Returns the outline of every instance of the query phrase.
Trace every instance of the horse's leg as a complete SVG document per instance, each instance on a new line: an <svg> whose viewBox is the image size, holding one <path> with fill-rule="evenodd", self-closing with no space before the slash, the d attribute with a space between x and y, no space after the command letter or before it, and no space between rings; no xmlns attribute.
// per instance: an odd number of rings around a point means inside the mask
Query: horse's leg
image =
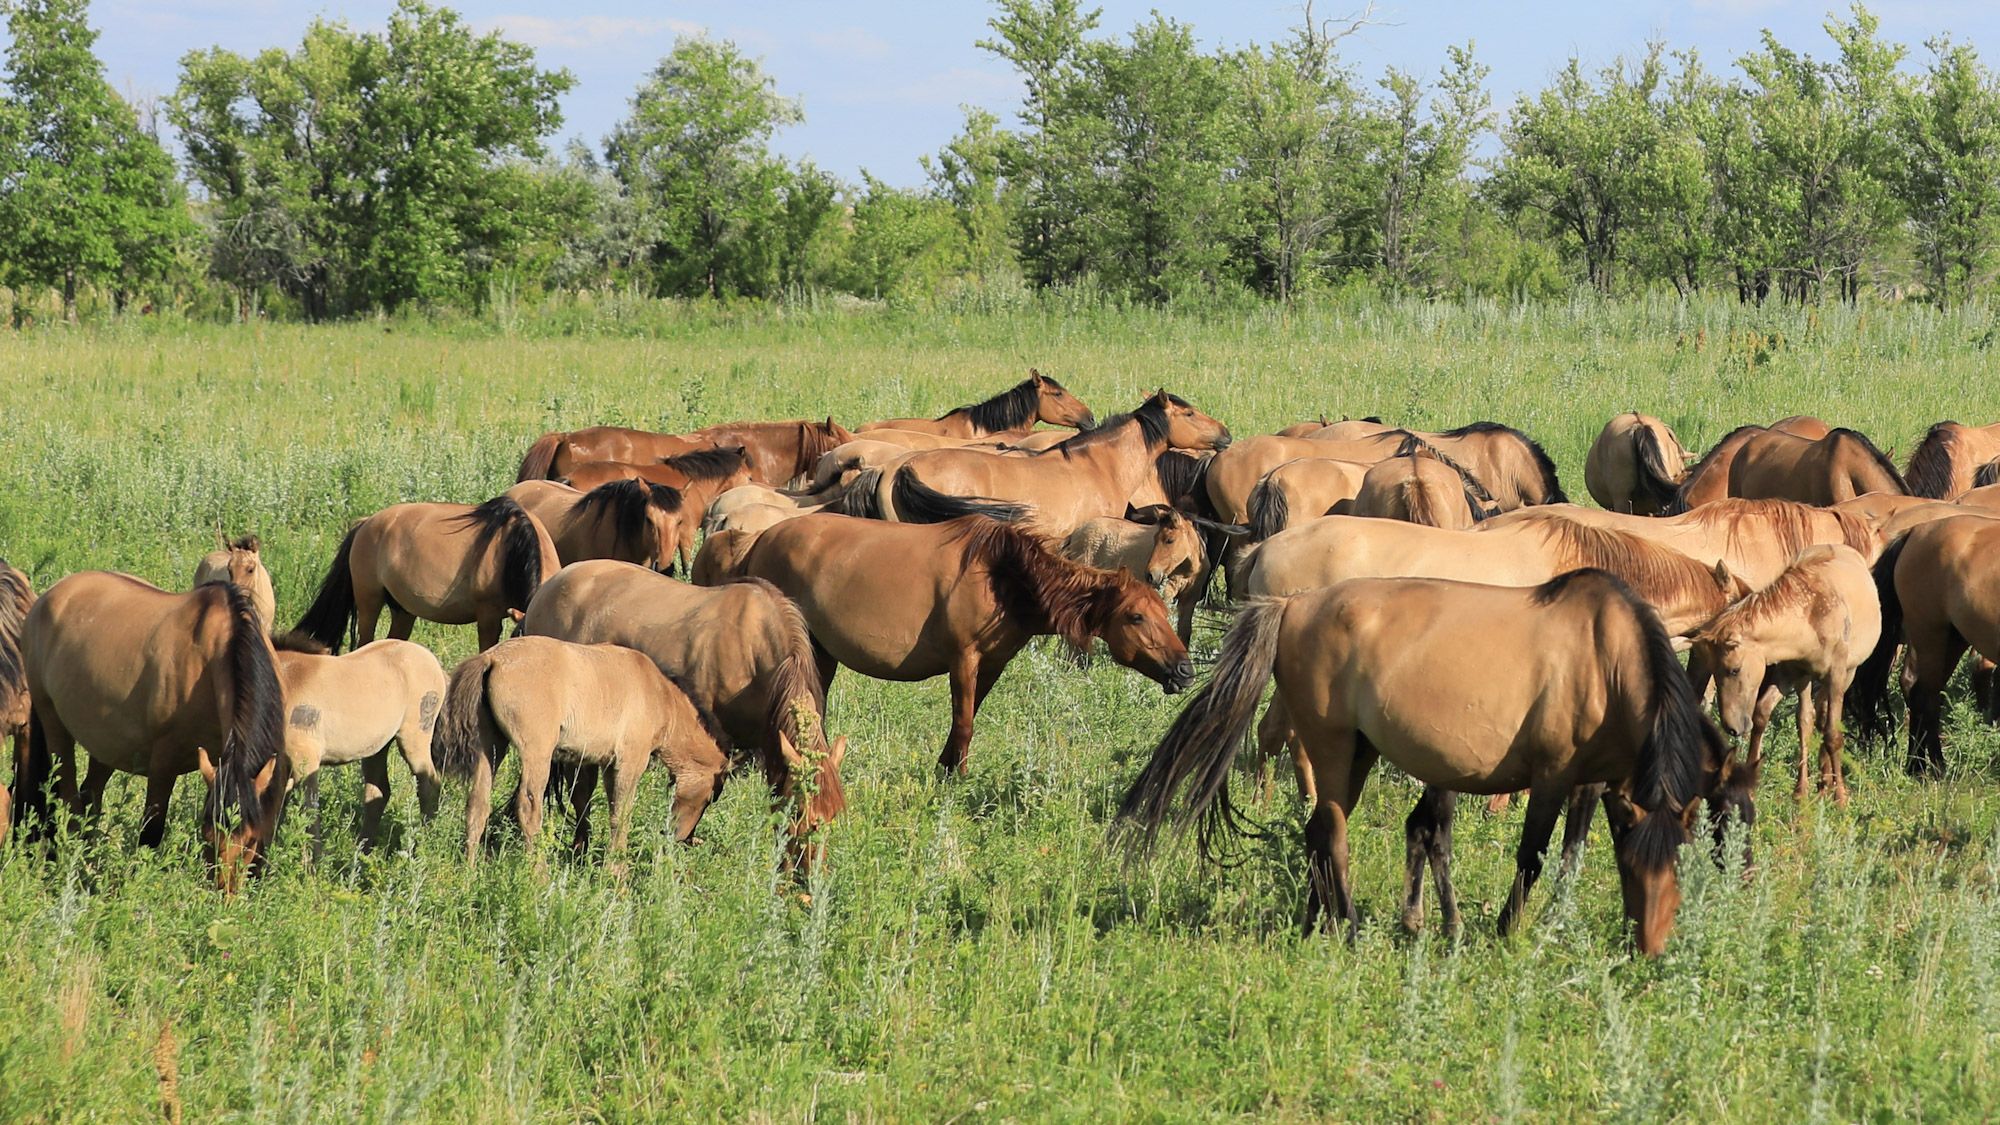
<svg viewBox="0 0 2000 1125"><path fill-rule="evenodd" d="M389 776L388 751L386 746L361 761L363 788L358 839L362 851L372 850L379 831L382 814L388 802L391 789Z"/></svg>
<svg viewBox="0 0 2000 1125"><path fill-rule="evenodd" d="M92 841L101 838L103 829L103 796L105 788L114 772L112 767L90 757L79 793L79 805L85 830Z"/></svg>
<svg viewBox="0 0 2000 1125"><path fill-rule="evenodd" d="M1259 797L1268 801L1272 795L1271 766L1280 749L1293 741L1290 721L1280 697L1274 696L1258 725L1256 762L1261 776ZM1303 756L1295 754L1294 763L1300 791L1308 807L1317 802L1309 763Z"/></svg>
<svg viewBox="0 0 2000 1125"><path fill-rule="evenodd" d="M386 603L385 593L379 588L363 588L357 585L355 592L356 604L355 608L353 646L357 648L372 642Z"/></svg>
<svg viewBox="0 0 2000 1125"><path fill-rule="evenodd" d="M499 643L506 618L502 615L489 615L483 612L477 618L478 651L483 652L493 647Z"/></svg>
<svg viewBox="0 0 2000 1125"><path fill-rule="evenodd" d="M1911 775L1939 774L1945 769L1941 740L1941 713L1944 687L1966 648L1966 642L1948 627L1938 631L1943 635L1932 638L1933 644L1907 646L1905 692L1909 726L1907 769Z"/></svg>
<svg viewBox="0 0 2000 1125"><path fill-rule="evenodd" d="M1837 672L1821 688L1819 695L1819 717L1822 743L1819 758L1819 785L1821 790L1832 789L1836 804L1845 807L1848 802L1848 793L1844 781L1844 731L1842 726L1844 698L1850 678Z"/></svg>
<svg viewBox="0 0 2000 1125"><path fill-rule="evenodd" d="M1765 735L1775 709L1782 700L1784 692L1775 684L1766 683L1753 706L1751 730L1746 754L1749 763L1754 767L1761 765Z"/></svg>
<svg viewBox="0 0 2000 1125"><path fill-rule="evenodd" d="M581 858L587 854L591 835L590 820L590 807L599 778L599 767L593 764L584 763L577 768L568 796L574 822L574 828L571 847L574 856ZM607 779L607 801L612 797L611 779Z"/></svg>
<svg viewBox="0 0 2000 1125"><path fill-rule="evenodd" d="M949 674L953 713L948 739L939 756L939 768L947 773L964 774L979 697L979 683L982 671L979 652L975 649L970 649L961 655Z"/></svg>
<svg viewBox="0 0 2000 1125"><path fill-rule="evenodd" d="M542 826L544 811L544 799L553 758L554 746L547 743L521 745L521 780L515 795L516 812L524 840L531 848L537 839Z"/></svg>
<svg viewBox="0 0 2000 1125"><path fill-rule="evenodd" d="M1504 936L1512 933L1532 887L1540 875L1545 852L1553 834L1556 822L1570 791L1570 787L1555 787L1545 783L1531 789L1521 838L1517 850L1517 871L1511 892L1499 918L1499 933Z"/></svg>
<svg viewBox="0 0 2000 1125"><path fill-rule="evenodd" d="M1794 796L1796 801L1805 799L1808 793L1808 778L1809 764L1815 756L1811 745L1814 731L1814 722L1818 709L1811 683L1807 683L1800 688L1798 695L1796 725L1798 729L1799 753L1797 777Z"/></svg>
<svg viewBox="0 0 2000 1125"><path fill-rule="evenodd" d="M483 835L491 810L491 795L495 765L484 753L475 753L467 801L466 824L466 859L469 864L477 861Z"/></svg>
<svg viewBox="0 0 2000 1125"><path fill-rule="evenodd" d="M616 760L605 766L605 785L610 824L606 852L607 862L615 861L627 847L633 802L646 760L643 755L630 763L621 763Z"/></svg>
<svg viewBox="0 0 2000 1125"><path fill-rule="evenodd" d="M1579 786L1572 791L1564 822L1563 844L1559 870L1564 875L1574 874L1579 863L1583 846L1587 840L1597 805L1606 786L1601 784Z"/></svg>
<svg viewBox="0 0 2000 1125"><path fill-rule="evenodd" d="M1452 853L1452 832L1458 795L1447 789L1438 805L1436 819L1430 839L1429 863L1437 891L1443 932L1447 938L1455 940L1461 932L1461 918L1450 870Z"/></svg>
<svg viewBox="0 0 2000 1125"><path fill-rule="evenodd" d="M1433 860L1436 837L1450 817L1449 808L1456 803L1456 793L1428 784L1405 821L1406 860L1402 925L1407 932L1414 934L1421 931L1423 923L1423 893L1425 869ZM1440 904L1442 909L1446 893L1446 881L1440 879Z"/></svg>
<svg viewBox="0 0 2000 1125"><path fill-rule="evenodd" d="M1491 795L1485 807L1488 814L1497 814L1505 812L1511 805L1513 795L1510 791Z"/></svg>
<svg viewBox="0 0 2000 1125"><path fill-rule="evenodd" d="M1975 701L1983 719L1990 723L2000 716L2000 701L1994 697L1996 663L1978 655L1974 660L1970 674Z"/></svg>
<svg viewBox="0 0 2000 1125"><path fill-rule="evenodd" d="M1317 898L1325 903L1346 925L1349 944L1358 939L1359 917L1350 882L1347 820L1377 754L1351 727L1331 737L1326 748L1312 753L1311 760L1319 791L1318 805L1305 827L1310 879L1318 881ZM1315 901L1309 899L1305 931L1310 936L1317 913Z"/></svg>
<svg viewBox="0 0 2000 1125"><path fill-rule="evenodd" d="M166 827L166 819L178 773L167 763L175 753L176 747L156 746L150 764L139 839L142 845L157 848L162 843Z"/></svg>
<svg viewBox="0 0 2000 1125"><path fill-rule="evenodd" d="M391 639L408 640L413 631L416 618L414 614L400 608L390 608L390 623L388 635Z"/></svg>

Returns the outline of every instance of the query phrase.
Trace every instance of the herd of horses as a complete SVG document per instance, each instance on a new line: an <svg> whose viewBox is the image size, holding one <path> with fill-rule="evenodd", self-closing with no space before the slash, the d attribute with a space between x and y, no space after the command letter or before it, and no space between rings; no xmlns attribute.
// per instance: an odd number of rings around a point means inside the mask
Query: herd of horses
<svg viewBox="0 0 2000 1125"><path fill-rule="evenodd" d="M1460 925L1449 860L1457 794L1528 795L1514 884L1498 921L1513 928L1564 816L1563 864L1574 863L1600 805L1611 828L1626 913L1642 953L1664 949L1678 905L1678 856L1707 820L1719 858L1729 824L1752 821L1767 725L1782 698L1799 697L1797 797L1818 789L1845 804L1844 730L1886 738L1898 656L1912 773L1942 769L1942 693L1967 649L1990 716L2000 627L1999 426L1934 425L1902 472L1863 434L1803 416L1738 428L1697 458L1660 419L1630 412L1607 423L1583 465L1594 508L1569 503L1548 454L1522 432L1490 421L1432 433L1367 419L1317 420L1233 442L1228 427L1164 388L1106 420L1038 371L993 398L925 420L735 422L677 435L604 427L544 435L530 446L513 486L483 503L397 503L351 525L295 629L282 632L256 537L219 541L183 594L102 570L71 574L37 597L23 574L0 562L0 732L14 736L12 791L0 790L0 824L51 841L59 816L92 833L113 773L147 778L140 841L158 845L177 778L198 770L207 789L199 823L208 866L225 891L266 862L293 789L302 791L317 856L319 769L361 763L360 843L372 847L390 794L390 749L407 762L425 819L436 812L447 776L466 783L466 859L483 853L496 771L510 749L520 756L520 783L503 811L533 840L551 798L574 814L576 850L589 847L589 806L602 775L614 857L625 844L640 776L655 762L671 775L673 836L686 843L739 764L760 767L795 865L819 861L819 828L842 813L845 740L828 732L827 689L839 669L895 682L949 678L951 716L939 767L965 771L979 708L1014 656L1040 635L1092 648L1175 694L1197 686L1189 648L1198 603L1234 605L1211 676L1182 709L1124 795L1112 832L1142 854L1163 829L1195 828L1202 854L1219 861L1227 838L1253 829L1228 792L1242 750L1292 761L1305 811L1306 929L1357 926L1346 827L1373 766L1390 761L1425 787L1406 821L1405 926L1420 930L1427 871L1448 932ZM479 653L449 672L410 637L416 621L476 626Z"/></svg>

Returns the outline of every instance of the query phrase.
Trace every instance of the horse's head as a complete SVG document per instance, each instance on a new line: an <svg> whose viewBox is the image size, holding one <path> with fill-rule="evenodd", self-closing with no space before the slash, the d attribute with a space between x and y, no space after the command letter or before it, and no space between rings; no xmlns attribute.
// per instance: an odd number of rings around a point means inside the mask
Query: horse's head
<svg viewBox="0 0 2000 1125"><path fill-rule="evenodd" d="M1198 530L1186 515L1167 505L1156 505L1148 508L1128 511L1127 518L1134 522L1151 525L1154 531L1143 577L1146 583L1161 591L1164 597L1173 597L1193 578L1204 560L1202 539Z"/></svg>
<svg viewBox="0 0 2000 1125"><path fill-rule="evenodd" d="M235 894L245 876L260 874L281 819L291 779L288 764L282 753L275 755L247 779L235 779L219 768L206 747L198 748L198 767L211 792L201 826L205 861L224 894ZM220 815L232 802L237 806L233 817ZM247 788L251 791L228 795L225 788Z"/></svg>
<svg viewBox="0 0 2000 1125"><path fill-rule="evenodd" d="M1066 390L1058 381L1031 370L1031 375L1037 394L1036 420L1053 426L1089 430L1096 425L1094 414L1084 402Z"/></svg>
<svg viewBox="0 0 2000 1125"><path fill-rule="evenodd" d="M274 607L274 591L271 576L261 561L261 541L255 534L229 539L217 533L217 549L203 557L196 569L194 586L216 581L227 582L251 598L268 630Z"/></svg>
<svg viewBox="0 0 2000 1125"><path fill-rule="evenodd" d="M648 549L649 557L644 564L654 570L664 572L670 569L674 555L680 542L684 512L683 496L680 490L656 483L638 482L647 491L646 518L650 543Z"/></svg>
<svg viewBox="0 0 2000 1125"><path fill-rule="evenodd" d="M1100 587L1091 607L1090 633L1102 638L1112 658L1121 665L1133 669L1161 684L1167 694L1176 694L1192 686L1195 675L1186 647L1175 631L1165 603L1158 592L1136 579L1127 569L1121 568Z"/></svg>
<svg viewBox="0 0 2000 1125"><path fill-rule="evenodd" d="M808 871L823 859L823 845L814 839L818 830L836 818L845 807L844 789L840 772L840 766L847 748L847 739L843 735L826 744L816 734L810 741L821 742L821 749L808 753L799 751L789 736L781 731L778 736L780 753L791 775L790 793L797 803L795 815L789 828L791 840L787 860ZM816 722L810 729L818 730Z"/></svg>
<svg viewBox="0 0 2000 1125"><path fill-rule="evenodd" d="M1678 883L1679 846L1687 840L1705 803L1710 813L1717 859L1732 821L1748 826L1755 823L1754 794L1758 779L1756 766L1735 759L1720 731L1706 717L1698 714L1699 728L1691 733L1702 746L1696 795L1677 807L1644 808L1633 802L1625 788L1607 793L1603 801L1614 841L1626 916L1633 924L1635 945L1644 956L1656 956L1663 952L1682 899Z"/></svg>
<svg viewBox="0 0 2000 1125"><path fill-rule="evenodd" d="M1167 422L1167 438L1169 447L1190 450L1222 450L1232 442L1230 432L1223 423L1199 410L1186 401L1160 387L1150 401L1163 409Z"/></svg>
<svg viewBox="0 0 2000 1125"><path fill-rule="evenodd" d="M1716 684L1718 709L1722 727L1733 737L1745 736L1752 727L1756 703L1762 692L1767 665L1766 654L1741 622L1725 618L1712 624L1694 637L1690 659L1693 664L1713 676Z"/></svg>

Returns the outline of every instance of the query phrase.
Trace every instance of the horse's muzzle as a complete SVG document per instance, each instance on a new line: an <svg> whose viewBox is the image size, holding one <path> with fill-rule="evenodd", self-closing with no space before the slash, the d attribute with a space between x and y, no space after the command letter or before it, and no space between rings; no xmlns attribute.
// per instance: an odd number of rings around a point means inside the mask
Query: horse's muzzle
<svg viewBox="0 0 2000 1125"><path fill-rule="evenodd" d="M1164 694L1174 695L1186 690L1192 686L1195 680L1195 671L1191 661L1184 659L1170 670L1162 683Z"/></svg>

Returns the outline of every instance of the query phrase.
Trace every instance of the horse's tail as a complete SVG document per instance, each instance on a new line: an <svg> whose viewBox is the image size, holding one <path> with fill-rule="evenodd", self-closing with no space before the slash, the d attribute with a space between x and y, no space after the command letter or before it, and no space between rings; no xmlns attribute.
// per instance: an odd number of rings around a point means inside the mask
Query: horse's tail
<svg viewBox="0 0 2000 1125"><path fill-rule="evenodd" d="M1232 802L1228 790L1229 771L1255 716L1256 706L1272 676L1287 600L1257 598L1244 607L1224 639L1210 682L1184 707L1121 802L1114 831L1133 852L1149 852L1163 824L1171 818L1179 829L1195 823L1201 855L1214 862L1220 834L1244 832L1248 823ZM1186 789L1180 811L1173 810L1175 794Z"/></svg>
<svg viewBox="0 0 2000 1125"><path fill-rule="evenodd" d="M961 497L940 492L917 479L913 467L907 463L897 469L892 482L892 502L901 521L909 523L939 523L970 515L982 515L1007 523L1017 522L1027 514L1027 506L984 497Z"/></svg>
<svg viewBox="0 0 2000 1125"><path fill-rule="evenodd" d="M1895 581L1896 567L1909 541L1909 534L1905 533L1884 550L1872 571L1881 609L1881 632L1876 646L1857 670L1849 689L1846 713L1854 718L1858 734L1865 739L1887 739L1895 726L1888 687L1897 649L1902 641L1903 610Z"/></svg>
<svg viewBox="0 0 2000 1125"><path fill-rule="evenodd" d="M1705 794L1704 774L1709 762L1725 760L1729 749L1720 731L1702 710L1700 699L1674 651L1672 640L1656 614L1613 577L1605 574L1618 588L1638 628L1649 685L1645 733L1635 762L1631 782L1631 800L1647 813L1629 835L1627 857L1640 870L1658 871L1677 862L1679 848L1687 839L1682 812ZM1749 816L1747 796L1740 802ZM1554 580L1560 583L1574 574Z"/></svg>
<svg viewBox="0 0 2000 1125"><path fill-rule="evenodd" d="M465 660L454 670L448 685L433 745L433 761L439 773L461 779L470 778L477 762L482 759L496 765L506 750L506 741L491 713L487 697L487 677L494 664L492 649Z"/></svg>
<svg viewBox="0 0 2000 1125"><path fill-rule="evenodd" d="M1290 522L1289 499L1284 489L1271 479L1268 473L1254 485L1246 501L1248 520L1253 540L1260 542L1286 529Z"/></svg>
<svg viewBox="0 0 2000 1125"><path fill-rule="evenodd" d="M1631 435L1638 497L1647 501L1655 511L1663 512L1673 505L1678 493L1681 467L1672 465L1659 435L1649 426L1634 427Z"/></svg>
<svg viewBox="0 0 2000 1125"><path fill-rule="evenodd" d="M532 444L523 459L517 473L517 482L552 478L554 461L567 437L567 433L551 432L543 435Z"/></svg>
<svg viewBox="0 0 2000 1125"><path fill-rule="evenodd" d="M870 468L859 473L838 498L828 505L826 510L833 513L864 518L881 519L883 515L879 501L880 469Z"/></svg>
<svg viewBox="0 0 2000 1125"><path fill-rule="evenodd" d="M356 601L350 560L353 543L363 523L357 523L342 540L313 601L295 628L323 644L332 652L338 652L343 639L350 632L356 613Z"/></svg>
<svg viewBox="0 0 2000 1125"><path fill-rule="evenodd" d="M1429 526L1439 526L1438 515L1434 508L1429 488L1425 482L1413 476L1402 483L1400 488L1406 520L1411 523Z"/></svg>
<svg viewBox="0 0 2000 1125"><path fill-rule="evenodd" d="M250 597L229 583L213 583L225 601L231 627L225 653L233 686L221 751L215 763L216 777L204 806L204 824L218 827L236 821L271 840L283 813L284 801L273 804L270 825L265 824L265 802L259 798L256 777L268 765L274 770L268 784L282 794L290 782L289 760L283 755L285 730L283 692L265 627Z"/></svg>
<svg viewBox="0 0 2000 1125"><path fill-rule="evenodd" d="M496 536L500 538L502 591L507 608L525 611L544 577L542 570L542 543L546 533L535 519L513 499L504 495L490 500L459 518L480 528L472 550L476 553L485 549Z"/></svg>

